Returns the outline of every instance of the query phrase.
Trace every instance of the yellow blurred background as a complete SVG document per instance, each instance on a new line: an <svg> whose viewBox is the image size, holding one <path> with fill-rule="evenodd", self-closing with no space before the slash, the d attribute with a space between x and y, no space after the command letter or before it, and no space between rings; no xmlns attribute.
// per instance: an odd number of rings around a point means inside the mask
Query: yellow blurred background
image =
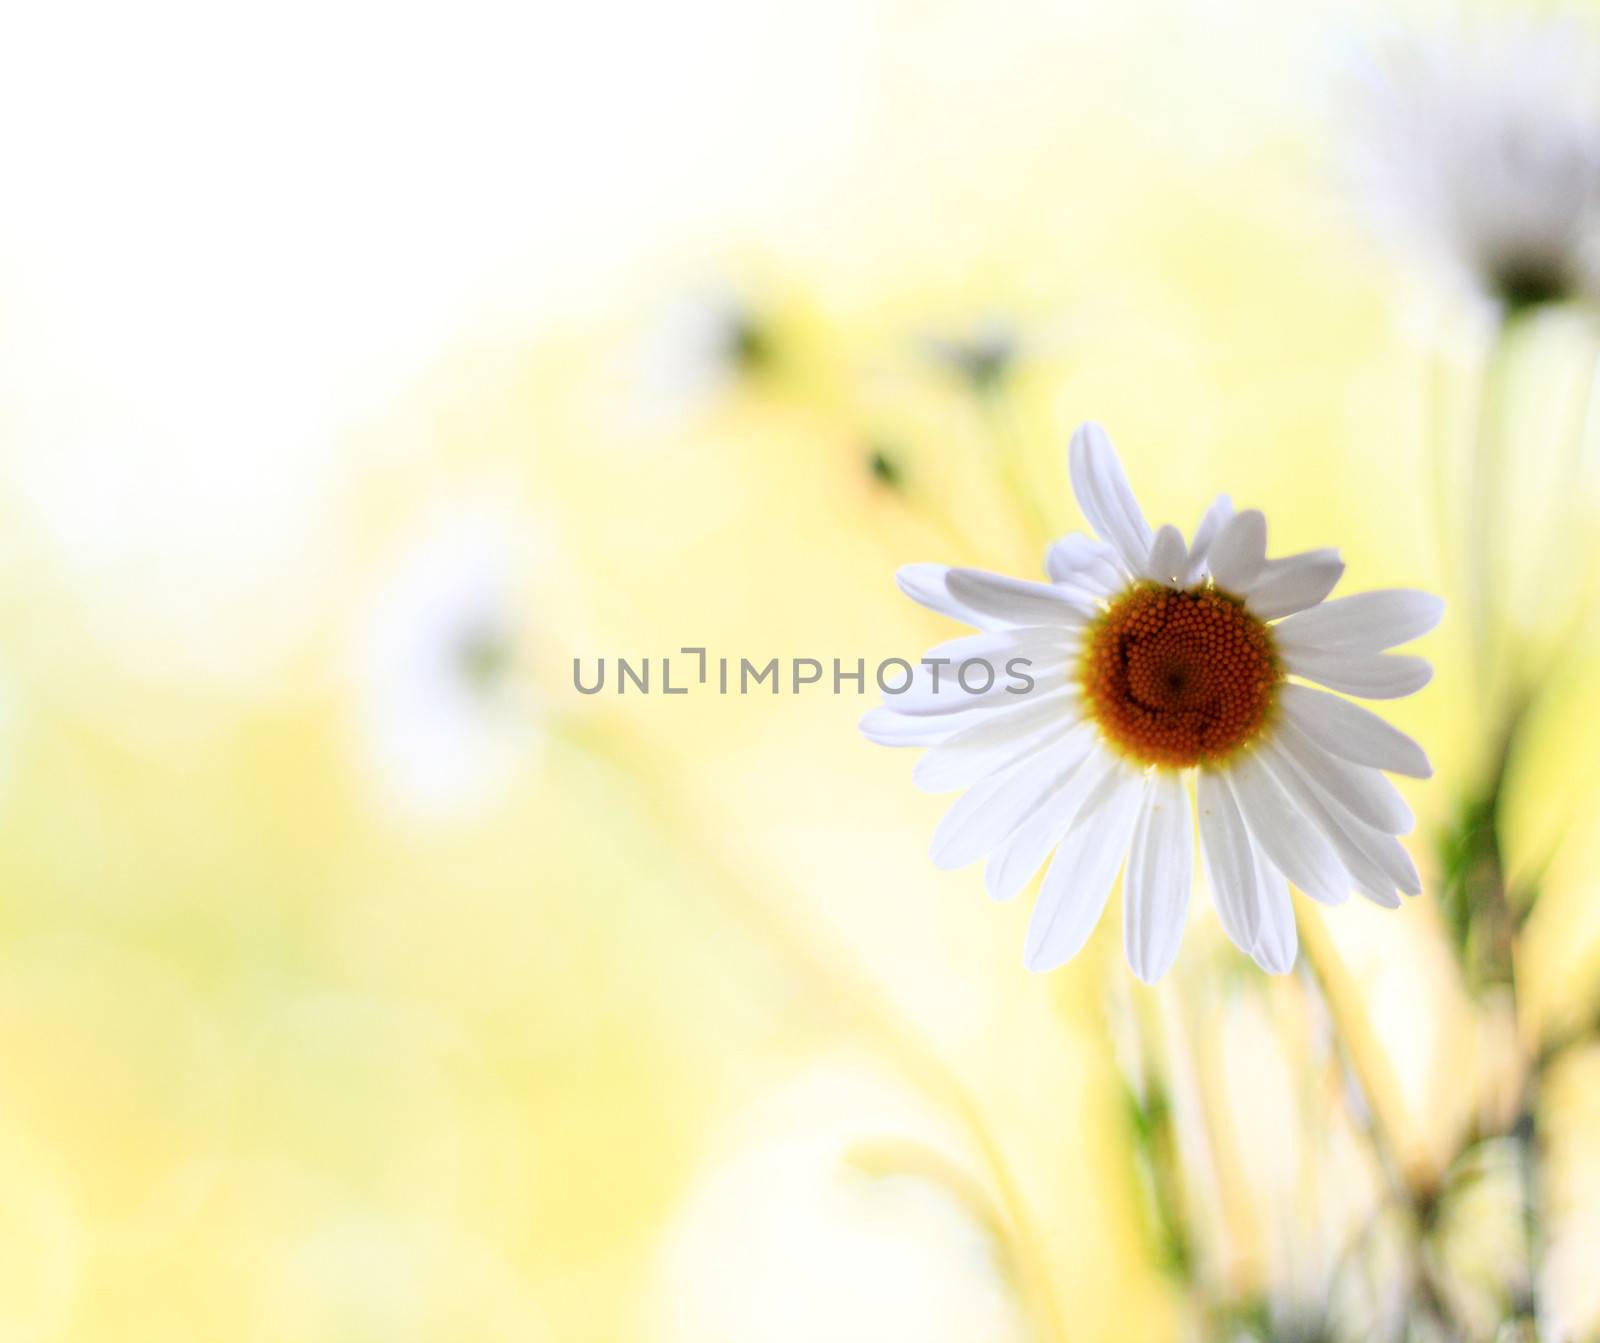
<svg viewBox="0 0 1600 1343"><path fill-rule="evenodd" d="M1023 905L991 906L973 872L936 873L924 852L942 803L910 789L908 761L858 736L866 695L577 695L572 659L714 657L913 658L950 631L894 590L897 565L931 559L1036 575L1040 532L1080 528L1061 460L1070 427L1091 416L1111 427L1149 514L1190 527L1218 489L1270 514L1274 550L1340 545L1350 590L1400 584L1461 596L1438 442L1466 406L1483 327L1368 239L1337 183L1338 53L1394 18L1381 5L828 1L804 5L115 5L68 3L13 14L0 56L0 607L0 1340L584 1341L1133 1340L1193 1337L1192 1301L1266 1303L1277 1319L1319 1315L1347 1228L1385 1215L1331 1067L1299 1067L1322 1027L1294 986L1241 965L1199 900L1178 972L1154 990L1126 978L1114 928L1053 976L1022 972ZM1428 747L1437 777L1404 784L1426 893L1399 912L1298 904L1401 1160L1430 1189L1504 1089L1517 1042L1463 991L1440 924L1434 844L1483 767L1492 732L1458 623L1425 642L1437 680L1391 716ZM1508 789L1508 853L1543 889L1525 944L1535 1022L1592 1017L1600 968L1593 637L1564 650ZM1548 1280L1558 1339L1600 1337L1600 1176L1593 1148L1600 1052L1584 1048L1551 1082ZM1529 649L1583 604L1592 497L1529 471L1497 509ZM1127 1097L1152 1067L1168 1079L1191 1241L1177 1270L1160 1245ZM1555 316L1532 335L1544 362L1525 399L1538 426L1574 415L1596 347L1583 323ZM1015 340L1004 404L977 398L947 355ZM1047 516L1019 520L993 465L1001 435ZM1492 1318L1462 1270L1463 1315Z"/></svg>

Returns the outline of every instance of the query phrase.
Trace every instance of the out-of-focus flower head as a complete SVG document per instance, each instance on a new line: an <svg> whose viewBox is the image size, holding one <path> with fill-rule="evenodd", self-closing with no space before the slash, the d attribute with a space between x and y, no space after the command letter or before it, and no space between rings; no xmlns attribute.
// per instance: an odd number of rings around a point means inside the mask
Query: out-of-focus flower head
<svg viewBox="0 0 1600 1343"><path fill-rule="evenodd" d="M1347 150L1350 175L1373 222L1509 312L1600 295L1600 50L1590 32L1573 19L1547 16L1515 16L1402 38L1362 49L1356 58Z"/></svg>
<svg viewBox="0 0 1600 1343"><path fill-rule="evenodd" d="M379 795L402 811L437 815L458 812L489 798L508 778L529 744L519 627L515 533L496 517L468 513L442 521L420 537L397 563L360 624L355 661L358 682L360 738Z"/></svg>
<svg viewBox="0 0 1600 1343"><path fill-rule="evenodd" d="M935 364L969 383L974 390L988 391L1004 381L1023 352L1023 344L1019 332L1013 323L1003 318L991 316L975 324L967 331L955 334L934 334L922 338L922 350Z"/></svg>
<svg viewBox="0 0 1600 1343"><path fill-rule="evenodd" d="M646 421L677 418L711 402L746 379L770 371L778 356L778 340L769 317L753 299L731 288L721 287L680 296L665 306L649 326L635 350L631 380L637 413Z"/></svg>

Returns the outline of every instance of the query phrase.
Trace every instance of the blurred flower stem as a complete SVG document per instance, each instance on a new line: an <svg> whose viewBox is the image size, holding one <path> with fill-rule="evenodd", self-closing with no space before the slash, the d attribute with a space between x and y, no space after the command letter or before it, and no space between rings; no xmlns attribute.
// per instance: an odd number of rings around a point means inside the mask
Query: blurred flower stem
<svg viewBox="0 0 1600 1343"><path fill-rule="evenodd" d="M1160 1269L1176 1280L1189 1284L1193 1279L1195 1240L1187 1211L1171 1089L1157 1055L1156 1030L1122 975L1112 974L1105 983L1105 1014L1114 1060L1122 1082L1123 1109L1130 1141L1132 1163L1153 1258Z"/></svg>
<svg viewBox="0 0 1600 1343"><path fill-rule="evenodd" d="M1145 1200L1146 1214L1158 1266L1175 1279L1187 1282L1191 1276L1193 1255L1192 1238L1183 1209L1171 1108L1165 1086L1155 1077L1140 1089L1128 1084L1124 1091L1127 1118L1132 1139L1135 1169Z"/></svg>
<svg viewBox="0 0 1600 1343"><path fill-rule="evenodd" d="M1007 375L1001 373L991 378L973 381L973 391L993 445L997 469L1006 490L1041 554L1053 537L1053 530L1041 502L1029 483L1026 470L1026 455L1024 434L1018 420Z"/></svg>
<svg viewBox="0 0 1600 1343"><path fill-rule="evenodd" d="M1341 1013L1331 965L1332 951L1321 928L1311 929L1310 920L1302 921L1302 949L1298 964L1300 981L1312 1008L1329 1025L1326 1034L1341 1083L1340 1094L1357 1133L1361 1136L1392 1202L1408 1217L1411 1254L1408 1275L1415 1298L1415 1306L1431 1324L1446 1331L1448 1337L1461 1337L1460 1327L1435 1278L1426 1247L1438 1202L1438 1190L1418 1180L1407 1168L1384 1112L1381 1089L1371 1065L1372 1050L1357 1046L1348 1015Z"/></svg>
<svg viewBox="0 0 1600 1343"><path fill-rule="evenodd" d="M991 463L1002 487L1041 551L1054 537L1048 515L1028 480L1025 433L1014 403L1014 380L1025 351L1024 343L1011 321L992 317L960 333L928 335L921 341L924 357L950 377L971 397L991 446Z"/></svg>
<svg viewBox="0 0 1600 1343"><path fill-rule="evenodd" d="M1515 997L1516 940L1523 917L1513 906L1501 841L1501 822L1507 782L1519 737L1532 703L1524 694L1511 703L1500 726L1482 785L1462 802L1455 826L1444 835L1441 909L1469 991L1479 999L1492 988L1504 987Z"/></svg>
<svg viewBox="0 0 1600 1343"><path fill-rule="evenodd" d="M1522 648L1526 636L1512 625L1499 585L1510 560L1503 517L1512 447L1507 430L1509 390L1516 355L1532 335L1536 313L1508 312L1497 325L1484 361L1470 470L1465 530L1471 646L1489 731L1479 779L1461 801L1439 847L1442 914L1466 989L1482 1012L1506 1011L1524 1052L1516 1100L1500 1131L1470 1134L1462 1154L1485 1139L1504 1137L1514 1152L1520 1193L1526 1265L1511 1294L1515 1325L1531 1324L1539 1315L1538 1288L1543 1247L1544 1152L1540 1110L1544 1076L1562 1049L1539 1044L1528 1027L1519 979L1521 934L1539 896L1537 875L1514 882L1506 860L1503 831L1506 796L1524 734L1549 680L1544 669L1576 640L1585 618L1590 576L1586 568L1575 610L1533 666ZM1568 470L1556 476L1566 494L1552 502L1550 517L1565 519L1568 529L1582 525L1575 498L1577 477L1600 406L1599 371L1585 380L1580 414L1564 457Z"/></svg>
<svg viewBox="0 0 1600 1343"><path fill-rule="evenodd" d="M682 802L687 795L676 772L636 734L598 721L567 720L553 729L560 738L614 778L620 789L632 795L665 843L681 848L710 873L706 886L728 901L736 921L782 962L825 1011L838 1013L876 1040L885 1056L924 1094L941 1102L968 1135L985 1169L1003 1217L1000 1223L985 1217L985 1224L1005 1227L1006 1247L1039 1343L1064 1343L1066 1333L1049 1266L1027 1202L970 1089L867 980L850 972L848 955L822 948L814 937L783 916L776 902L753 895L754 885L724 852L717 839Z"/></svg>

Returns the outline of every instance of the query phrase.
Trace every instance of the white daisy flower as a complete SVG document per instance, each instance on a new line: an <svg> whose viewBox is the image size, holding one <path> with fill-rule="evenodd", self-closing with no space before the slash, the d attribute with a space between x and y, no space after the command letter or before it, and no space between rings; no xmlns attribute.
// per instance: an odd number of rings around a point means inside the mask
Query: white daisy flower
<svg viewBox="0 0 1600 1343"><path fill-rule="evenodd" d="M354 661L359 688L359 721L362 751L380 791L397 810L433 816L461 813L485 801L502 788L535 743L522 690L524 658L516 589L517 547L497 517L472 511L439 527L413 547L374 602L359 629Z"/></svg>
<svg viewBox="0 0 1600 1343"><path fill-rule="evenodd" d="M1522 17L1413 38L1361 57L1349 149L1354 182L1379 226L1432 256L1474 289L1510 310L1600 294L1600 53L1588 34L1573 22Z"/></svg>
<svg viewBox="0 0 1600 1343"><path fill-rule="evenodd" d="M1412 814L1382 770L1424 778L1432 771L1420 746L1376 715L1328 690L1375 700L1410 695L1432 678L1427 661L1384 651L1432 630L1443 612L1437 597L1410 590L1377 591L1326 602L1344 568L1334 549L1266 558L1266 520L1258 510L1236 512L1225 495L1209 506L1189 544L1171 524L1151 532L1105 431L1087 423L1073 437L1068 460L1075 494L1098 537L1068 534L1047 552L1048 584L929 563L902 568L897 581L914 600L983 631L934 648L910 686L862 719L863 734L881 744L931 747L913 776L928 791L967 790L935 831L931 854L936 865L953 869L987 856L986 887L996 900L1015 896L1054 850L1028 930L1025 959L1030 970L1052 970L1076 954L1093 931L1126 858L1124 946L1135 975L1153 982L1172 964L1186 920L1194 851L1189 782L1197 794L1200 844L1220 920L1229 937L1269 973L1288 972L1299 946L1288 883L1326 904L1342 903L1353 889L1385 908L1421 890L1416 870L1396 836L1412 828ZM997 669L989 690L970 694L956 674L972 658ZM1032 688L1003 671L1017 658L1027 659Z"/></svg>

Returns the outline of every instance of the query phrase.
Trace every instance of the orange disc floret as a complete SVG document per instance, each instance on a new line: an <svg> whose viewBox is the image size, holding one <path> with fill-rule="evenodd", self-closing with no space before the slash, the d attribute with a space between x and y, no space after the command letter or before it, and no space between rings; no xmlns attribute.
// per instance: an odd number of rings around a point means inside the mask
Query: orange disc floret
<svg viewBox="0 0 1600 1343"><path fill-rule="evenodd" d="M1143 583L1118 597L1091 628L1080 671L1085 706L1113 747L1141 763L1176 769L1219 761L1252 741L1266 724L1282 676L1269 628L1234 599L1205 586L1185 591Z"/></svg>

